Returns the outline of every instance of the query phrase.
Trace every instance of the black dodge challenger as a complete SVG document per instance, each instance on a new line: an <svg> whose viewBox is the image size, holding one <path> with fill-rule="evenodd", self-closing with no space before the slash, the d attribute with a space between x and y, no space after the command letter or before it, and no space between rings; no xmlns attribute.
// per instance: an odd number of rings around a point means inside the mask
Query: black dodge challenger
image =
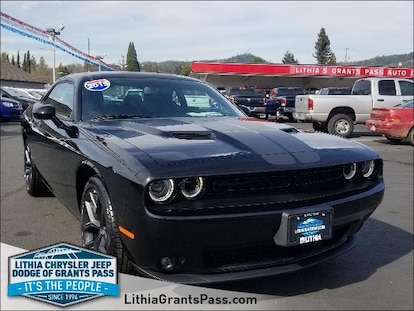
<svg viewBox="0 0 414 311"><path fill-rule="evenodd" d="M27 191L31 196L54 195L80 220L80 233L85 247L117 257L118 271L179 283L196 284L260 277L293 271L313 265L351 249L355 244L356 233L381 202L384 194L383 163L377 152L362 144L332 135L301 130L289 125L252 118L207 83L187 77L156 73L128 72L91 72L68 75L57 80L40 102L30 105L22 116L22 135L24 147L24 174Z"/></svg>

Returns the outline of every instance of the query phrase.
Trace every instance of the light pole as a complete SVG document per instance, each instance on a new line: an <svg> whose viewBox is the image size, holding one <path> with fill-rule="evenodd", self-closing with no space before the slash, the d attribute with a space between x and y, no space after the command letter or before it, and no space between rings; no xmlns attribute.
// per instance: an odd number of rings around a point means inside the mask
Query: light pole
<svg viewBox="0 0 414 311"><path fill-rule="evenodd" d="M348 62L348 52L349 48L346 48L345 57L345 64L349 63Z"/></svg>
<svg viewBox="0 0 414 311"><path fill-rule="evenodd" d="M94 57L98 60L99 66L99 71L101 71L101 60L105 58L106 56L106 54L105 54L101 56L99 55L98 55Z"/></svg>
<svg viewBox="0 0 414 311"><path fill-rule="evenodd" d="M56 80L56 65L55 61L56 57L55 56L56 52L55 47L55 39L56 35L60 35L61 32L65 27L62 23L57 29L53 28L46 28L46 32L47 32L51 35L53 43L53 84Z"/></svg>

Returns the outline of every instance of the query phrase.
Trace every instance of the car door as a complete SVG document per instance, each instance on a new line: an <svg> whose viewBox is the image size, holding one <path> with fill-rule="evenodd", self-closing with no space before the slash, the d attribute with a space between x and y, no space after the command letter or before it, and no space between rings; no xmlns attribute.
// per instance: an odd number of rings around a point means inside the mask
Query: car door
<svg viewBox="0 0 414 311"><path fill-rule="evenodd" d="M41 120L33 117L33 127L32 136L29 140L29 145L33 161L41 174L51 187L55 194L64 194L67 186L67 181L65 172L64 157L65 152L73 147L68 144L69 134L64 128L59 128L53 120ZM72 122L72 114L74 98L74 86L71 82L67 81L55 85L49 94L43 98L41 104L49 104L54 106L56 110L56 115L60 120L70 124Z"/></svg>

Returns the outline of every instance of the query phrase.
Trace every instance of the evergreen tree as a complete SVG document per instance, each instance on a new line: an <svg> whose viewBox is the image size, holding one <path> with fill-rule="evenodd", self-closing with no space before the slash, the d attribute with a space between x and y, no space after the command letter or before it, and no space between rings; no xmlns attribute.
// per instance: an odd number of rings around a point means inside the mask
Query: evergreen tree
<svg viewBox="0 0 414 311"><path fill-rule="evenodd" d="M2 52L1 55L1 60L4 61L11 63L10 62L8 53L4 52Z"/></svg>
<svg viewBox="0 0 414 311"><path fill-rule="evenodd" d="M37 68L37 62L35 57L33 56L31 56L30 59L30 73L32 73L36 72Z"/></svg>
<svg viewBox="0 0 414 311"><path fill-rule="evenodd" d="M26 71L30 73L31 73L31 59L29 49L26 54Z"/></svg>
<svg viewBox="0 0 414 311"><path fill-rule="evenodd" d="M27 71L27 66L26 53L25 52L23 58L22 69L25 71Z"/></svg>
<svg viewBox="0 0 414 311"><path fill-rule="evenodd" d="M14 55L12 55L11 64L15 66L16 64L14 57Z"/></svg>
<svg viewBox="0 0 414 311"><path fill-rule="evenodd" d="M18 68L22 67L20 65L20 59L19 50L17 53L17 58L16 65Z"/></svg>
<svg viewBox="0 0 414 311"><path fill-rule="evenodd" d="M127 53L126 61L126 65L125 70L128 71L141 71L139 63L137 59L137 55L133 42L130 42L129 45Z"/></svg>
<svg viewBox="0 0 414 311"><path fill-rule="evenodd" d="M299 64L299 60L297 59L295 59L294 54L288 51L287 50L282 60L282 63L285 64Z"/></svg>
<svg viewBox="0 0 414 311"><path fill-rule="evenodd" d="M261 63L267 63L263 58L259 57L256 56L252 61L252 63L258 64Z"/></svg>
<svg viewBox="0 0 414 311"><path fill-rule="evenodd" d="M321 28L321 29L318 35L318 39L315 44L315 46L316 54L312 56L317 59L317 64L324 65L329 63L332 59L333 54L330 48L330 41L326 33L324 28ZM335 57L335 61L336 63L336 59Z"/></svg>
<svg viewBox="0 0 414 311"><path fill-rule="evenodd" d="M191 71L191 66L189 64L183 63L182 62L177 68L175 72L176 74L185 76L189 76L189 75Z"/></svg>
<svg viewBox="0 0 414 311"><path fill-rule="evenodd" d="M337 63L336 59L336 55L333 53L332 52L330 59L329 57L328 64L331 65L336 65Z"/></svg>

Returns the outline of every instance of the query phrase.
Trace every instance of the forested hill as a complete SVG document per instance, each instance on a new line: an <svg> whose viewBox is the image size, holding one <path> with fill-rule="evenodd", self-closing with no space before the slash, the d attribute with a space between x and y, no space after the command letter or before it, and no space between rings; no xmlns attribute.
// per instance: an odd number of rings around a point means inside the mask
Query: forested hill
<svg viewBox="0 0 414 311"><path fill-rule="evenodd" d="M377 56L373 58L365 60L350 62L346 65L357 66L370 66L393 67L398 67L401 62L401 67L414 67L414 52L405 54L399 54L383 56ZM178 68L188 65L189 66L191 62L174 61L170 60L171 61L157 62L159 63L151 62L143 62L145 68L157 68L157 71L163 72L167 72L176 73ZM199 60L206 62L250 63L272 63L260 57L253 55L249 53L241 54L226 59L204 60ZM338 65L344 65L344 63L339 62Z"/></svg>

